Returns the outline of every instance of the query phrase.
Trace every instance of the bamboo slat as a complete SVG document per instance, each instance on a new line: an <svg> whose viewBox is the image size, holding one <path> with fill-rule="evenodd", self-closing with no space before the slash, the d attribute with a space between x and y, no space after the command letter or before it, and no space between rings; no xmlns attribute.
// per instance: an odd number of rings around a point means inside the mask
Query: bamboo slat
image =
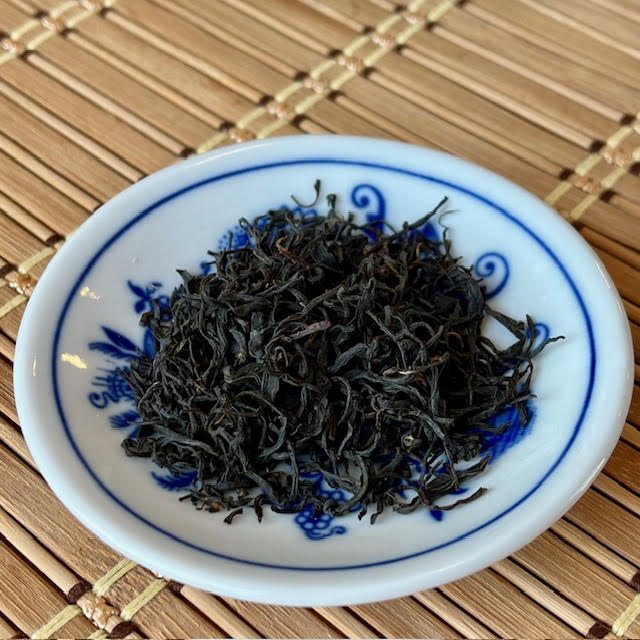
<svg viewBox="0 0 640 640"><path fill-rule="evenodd" d="M267 26L253 20L243 18L235 11L221 2L212 4L202 0L183 0L178 3L167 0L153 0L154 3L175 14L233 47L257 59L290 78L294 78L297 72L293 62L304 67L313 67L324 60L322 56L299 44L286 39L279 40L277 48L272 46L274 34Z"/></svg>
<svg viewBox="0 0 640 640"><path fill-rule="evenodd" d="M582 603L575 604L551 587L511 559L506 559L492 566L492 570L495 571L545 609L574 629L581 635L586 636L599 621L581 608Z"/></svg>
<svg viewBox="0 0 640 640"><path fill-rule="evenodd" d="M604 264L607 270L613 279L621 295L628 300L636 305L640 305L640 273L632 267L618 258L612 256L606 252L596 248L596 252Z"/></svg>
<svg viewBox="0 0 640 640"><path fill-rule="evenodd" d="M623 442L620 442L614 451L605 468L606 472L613 478L626 487L632 490L640 488L640 451L630 446Z"/></svg>
<svg viewBox="0 0 640 640"><path fill-rule="evenodd" d="M33 14L43 11L54 11L65 4L59 0L18 0L18 4L23 7L25 11L29 11ZM16 4L16 0L10 0L15 4Z"/></svg>
<svg viewBox="0 0 640 640"><path fill-rule="evenodd" d="M635 113L640 105L640 99L631 82L627 83L613 78L611 73L599 72L576 63L568 65L561 49L551 52L532 43L524 43L517 37L505 30L490 24L461 9L448 13L434 30L437 35L475 52L479 55L553 90L613 120L619 120L625 113Z"/></svg>
<svg viewBox="0 0 640 640"><path fill-rule="evenodd" d="M10 483L4 483L0 490L0 505L29 531L38 538L47 549L53 549L59 558L80 577L93 583L119 562L119 556L103 544L76 521L53 496L43 480L35 473L26 467L9 451L0 447L0 466L5 478L11 478ZM148 633L158 633L160 637L224 637L223 633L202 615L191 615L191 608L167 589L163 589L144 607L133 616L133 620L142 631ZM108 591L109 602L121 611L157 579L149 572L139 567L135 567L116 582ZM20 497L24 495L31 496L27 505Z"/></svg>
<svg viewBox="0 0 640 640"><path fill-rule="evenodd" d="M44 624L69 605L60 593L34 569L28 566L10 547L0 540L0 609L9 620L29 636L33 634ZM58 637L69 637L82 638L93 632L95 627L83 616L76 616L59 630Z"/></svg>
<svg viewBox="0 0 640 640"><path fill-rule="evenodd" d="M352 28L322 12L316 11L314 7L306 5L296 0L272 0L266 4L259 0L242 0L241 4L259 8L266 14L274 18L281 24L288 25L303 34L326 43L330 48L341 49L354 39L358 29Z"/></svg>
<svg viewBox="0 0 640 640"><path fill-rule="evenodd" d="M597 619L611 625L635 595L635 590L588 560L574 548L565 544L552 533L546 532L525 548L515 553L513 557L529 571L542 579L553 588L573 602L577 602ZM637 633L640 629L640 625L631 629Z"/></svg>
<svg viewBox="0 0 640 640"><path fill-rule="evenodd" d="M627 442L637 448L640 448L640 429L632 425L627 422L623 428L622 438Z"/></svg>
<svg viewBox="0 0 640 640"><path fill-rule="evenodd" d="M590 490L585 495L566 515L567 520L571 521L600 541L606 541L607 546L611 548L636 567L640 567L640 543L637 539L636 533L637 527L637 517L623 508L617 505L598 491Z"/></svg>
<svg viewBox="0 0 640 640"><path fill-rule="evenodd" d="M586 227L580 228L580 233L591 245L596 246L603 251L619 259L637 269L640 269L640 253L622 245L601 234ZM637 313L632 304L627 302L626 308L630 318L638 323L638 318L633 315Z"/></svg>
<svg viewBox="0 0 640 640"><path fill-rule="evenodd" d="M251 100L229 89L221 83L195 68L155 46L138 35L126 30L114 20L112 12L109 12L101 22L89 21L83 25L81 35L119 58L125 57L130 64L203 108L218 116L220 122L235 119L239 113L244 113L254 106ZM259 96L253 95L256 100Z"/></svg>
<svg viewBox="0 0 640 640"><path fill-rule="evenodd" d="M477 574L444 586L442 591L466 610L472 610L482 623L490 627L498 637L517 637L522 635L524 628L533 637L570 637L574 631L568 626L550 616L544 615L540 606L530 600L500 575L489 569ZM502 615L496 616L496 610L500 610Z"/></svg>
<svg viewBox="0 0 640 640"><path fill-rule="evenodd" d="M422 142L442 148L479 162L481 157L488 157L484 161L502 169L502 174L508 171L507 159L522 158L532 161L548 174L559 174L562 167L526 150L519 142L502 140L502 146L508 150L508 154L499 150L492 144L485 144L482 138L478 137L473 127L466 126L462 128L451 116L448 122L438 114L433 114L427 108L432 105L415 95L406 97L396 92L356 77L344 89L345 96L357 102L362 116L371 118L369 114L373 111L390 126L403 126L405 130L419 136ZM496 160L492 161L491 155L504 157L505 161ZM389 117L390 112L394 114L393 122Z"/></svg>
<svg viewBox="0 0 640 640"><path fill-rule="evenodd" d="M259 637L258 632L218 599L212 595L186 585L180 589L180 595L210 619L214 621L229 637L238 638L252 638Z"/></svg>
<svg viewBox="0 0 640 640"><path fill-rule="evenodd" d="M17 264L28 258L44 247L44 244L3 213L0 213L0 236L4 241L0 250L3 259L10 263Z"/></svg>
<svg viewBox="0 0 640 640"><path fill-rule="evenodd" d="M61 235L69 234L73 230L87 218L88 211L63 194L48 183L39 178L26 168L16 162L4 152L0 151L0 168L3 178L0 187L3 193L43 221L55 232Z"/></svg>
<svg viewBox="0 0 640 640"><path fill-rule="evenodd" d="M72 182L46 164L42 162L27 149L4 135L0 134L0 146L5 153L11 157L16 159L21 165L40 178L67 196L68 198L87 210L93 210L98 206L99 201L78 187Z"/></svg>
<svg viewBox="0 0 640 640"><path fill-rule="evenodd" d="M13 479L0 487L2 507L43 543L47 548L55 550L55 554L81 578L94 582L118 562L118 556L85 530L62 506L53 496L40 477L24 465L6 449L2 448L0 455L3 477ZM157 630L163 637L219 637L223 634L213 625L201 618L185 615L189 610L169 591L158 593L153 604L149 604L136 614L135 621L140 628ZM123 609L141 590L140 586L153 581L153 576L145 570L137 568L121 578L109 592L109 598L112 604ZM11 391L8 366L0 361L0 406L5 406L4 393ZM170 610L160 621L156 620L157 611ZM12 428L3 419L0 424L4 432ZM20 498L24 495L30 495L28 504ZM9 418L15 420L16 416L9 414Z"/></svg>
<svg viewBox="0 0 640 640"><path fill-rule="evenodd" d="M165 587L145 606L131 618L144 635L165 638L217 638L226 636L218 626L200 613L194 615L192 608L169 589ZM108 592L108 596L113 605L123 611L128 603L132 601L145 589L157 583L159 579L142 567L136 566L113 585Z"/></svg>
<svg viewBox="0 0 640 640"><path fill-rule="evenodd" d="M15 350L15 345L13 341L0 331L0 355L6 359L12 362L14 358Z"/></svg>
<svg viewBox="0 0 640 640"><path fill-rule="evenodd" d="M640 360L640 326L631 321L630 326L632 337L633 342L634 354L636 360Z"/></svg>
<svg viewBox="0 0 640 640"><path fill-rule="evenodd" d="M9 33L18 25L20 25L28 21L32 16L16 7L6 3L3 3L0 7L0 29L4 32Z"/></svg>
<svg viewBox="0 0 640 640"><path fill-rule="evenodd" d="M338 638L343 636L328 624L311 609L274 606L254 604L243 601L225 598L224 602L234 611L247 620L259 633L268 638L287 637L300 634L302 629L305 638Z"/></svg>
<svg viewBox="0 0 640 640"><path fill-rule="evenodd" d="M261 6L247 3L245 0L223 0L225 4L234 10L237 14L239 19L243 21L248 18L252 21L265 26L270 29L273 33L292 41L300 44L316 52L322 56L323 60L333 52L334 48L320 40L307 33L301 33L295 26L291 26L278 20L263 10Z"/></svg>
<svg viewBox="0 0 640 640"><path fill-rule="evenodd" d="M109 13L109 18L123 28L199 70L236 92L255 102L265 94L271 95L288 82L286 77L247 55L236 50L179 17L145 0L135 0L131 2L116 5L116 10ZM145 26L151 22L154 31L149 31Z"/></svg>
<svg viewBox="0 0 640 640"><path fill-rule="evenodd" d="M23 60L16 60L3 66L3 79L27 94L34 100L44 106L74 127L79 128L99 142L107 146L133 165L145 172L151 172L169 164L175 159L173 155L115 116L98 108L83 97L65 87L45 73Z"/></svg>
<svg viewBox="0 0 640 640"><path fill-rule="evenodd" d="M580 30L549 18L532 6L522 2L509 2L509 0L475 0L466 7L467 11L501 27L526 41L549 50L560 53L572 62L581 64L633 84L634 73L640 72L640 60L605 43L595 40ZM609 10L614 10L612 5Z"/></svg>
<svg viewBox="0 0 640 640"><path fill-rule="evenodd" d="M18 427L0 413L0 439L28 464L35 468L35 464Z"/></svg>
<svg viewBox="0 0 640 640"><path fill-rule="evenodd" d="M134 181L141 177L142 173L125 162L114 153L98 143L86 134L52 113L47 108L23 93L14 89L11 85L0 80L0 92L9 98L17 105L28 113L34 116L63 136L77 143L89 152L129 180Z"/></svg>
<svg viewBox="0 0 640 640"><path fill-rule="evenodd" d="M420 592L413 596L416 600L426 606L433 612L450 625L465 638L474 639L486 639L496 637L495 632L491 631L474 617L477 613L473 610L473 615L469 612L456 605L453 601L444 596L439 590L433 589Z"/></svg>
<svg viewBox="0 0 640 640"><path fill-rule="evenodd" d="M418 96L427 102L429 110L441 117L455 122L459 127L472 130L484 136L491 134L497 139L502 136L516 141L557 164L561 168L575 167L585 155L585 147L580 147L516 114L440 74L429 69L405 56L398 54L390 54L382 59L373 72L369 74L368 79L411 100Z"/></svg>
<svg viewBox="0 0 640 640"><path fill-rule="evenodd" d="M575 20L578 25L584 25L589 27L588 33L596 39L599 33L620 44L621 48L638 51L637 31L631 23L622 16L617 15L606 7L599 6L588 0L568 0L559 5L552 0L541 0L541 4L545 5L560 13L570 19Z"/></svg>
<svg viewBox="0 0 640 640"><path fill-rule="evenodd" d="M43 69L53 76L57 75L62 82L79 93L85 92L84 95L142 131L147 127L147 134L174 152L178 152L186 145L194 146L199 140L207 135L210 129L210 125L189 114L185 114L180 108L94 56L67 39L62 38L55 41L49 41L33 56L32 63L41 56L56 65L56 69L48 68ZM82 84L72 83L69 79L62 75L61 70L76 77ZM96 98L83 87L90 87L100 92L100 97ZM105 97L119 105L121 111L103 101ZM162 132L159 137L155 130L155 126ZM178 140L177 148L171 143Z"/></svg>
<svg viewBox="0 0 640 640"><path fill-rule="evenodd" d="M5 638L17 638L23 636L24 634L19 632L14 625L13 625L0 614L0 637Z"/></svg>
<svg viewBox="0 0 640 640"><path fill-rule="evenodd" d="M310 119L333 133L343 133L348 132L358 135L370 136L380 138L394 138L393 133L378 126L372 122L364 119L357 114L341 105L345 103L343 99L336 97L336 101L321 101L314 105L307 114ZM398 129L399 138L409 140L410 134L405 130Z"/></svg>
<svg viewBox="0 0 640 640"><path fill-rule="evenodd" d="M633 390L633 394L631 399L631 403L629 415L629 420L636 426L640 426L640 386L636 384Z"/></svg>
<svg viewBox="0 0 640 640"><path fill-rule="evenodd" d="M631 584L637 572L637 567L633 564L615 553L573 524L568 520L563 518L552 526L551 530L563 540L573 547L578 549L586 556L625 582Z"/></svg>
<svg viewBox="0 0 640 640"><path fill-rule="evenodd" d="M340 0L323 0L319 3L314 0L299 0L303 3L333 19L342 22L354 31L360 32L366 27L380 22L388 17L390 11L394 9L394 4L388 3L384 8L366 0L351 0L347 3Z"/></svg>
<svg viewBox="0 0 640 640"><path fill-rule="evenodd" d="M596 4L630 20L634 22L640 22L640 10L638 7L636 0L591 0Z"/></svg>
<svg viewBox="0 0 640 640"><path fill-rule="evenodd" d="M449 625L431 613L412 598L404 598L395 600L357 606L350 608L362 619L381 633L385 637L412 638L457 638L462 637Z"/></svg>
<svg viewBox="0 0 640 640"><path fill-rule="evenodd" d="M378 636L376 631L363 623L360 619L344 608L336 607L319 607L314 610L341 633L347 638L369 638Z"/></svg>
<svg viewBox="0 0 640 640"><path fill-rule="evenodd" d="M0 117L4 125L3 130L15 141L27 149L44 164L55 168L79 188L90 194L98 200L104 201L128 186L128 181L117 173L99 161L82 147L67 138L2 95L0 95Z"/></svg>
<svg viewBox="0 0 640 640"><path fill-rule="evenodd" d="M447 69L450 77L460 83L489 98L494 97L502 103L510 104L521 113L538 112L537 118L546 124L560 129L567 133L576 128L574 123L579 123L578 128L581 134L596 140L606 139L616 122L566 96L560 95L552 89L544 86L465 47L431 33L418 33L410 42L404 54L430 68L441 66Z"/></svg>
<svg viewBox="0 0 640 640"><path fill-rule="evenodd" d="M601 473L594 482L594 488L613 501L635 515L640 516L640 498L636 493L629 490L605 473Z"/></svg>

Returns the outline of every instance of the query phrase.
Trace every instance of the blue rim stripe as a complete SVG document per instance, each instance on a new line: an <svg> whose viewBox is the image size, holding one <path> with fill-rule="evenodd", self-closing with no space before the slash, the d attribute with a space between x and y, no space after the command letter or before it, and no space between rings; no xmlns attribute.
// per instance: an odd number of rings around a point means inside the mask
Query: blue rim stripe
<svg viewBox="0 0 640 640"><path fill-rule="evenodd" d="M220 174L195 183L162 198L145 209L112 235L85 267L73 286L65 302L56 327L52 350L52 374L55 402L67 438L83 466L101 489L121 507L134 517L153 529L173 540L197 551L220 558L258 567L299 571L338 571L380 566L402 561L423 555L454 544L485 528L511 512L536 492L555 470L570 450L579 432L587 412L594 386L596 363L595 343L591 319L581 294L564 265L551 249L538 235L512 214L489 199L471 190L442 179L412 171L375 163L327 158L301 158L303 159L261 164ZM576 298L584 319L590 348L589 376L587 390L579 416L571 435L561 454L536 484L519 500L486 522L451 540L420 551L390 559L354 565L330 567L305 567L282 565L242 559L201 547L165 530L134 511L109 490L88 464L72 435L63 410L58 387L58 347L65 318L78 288L103 254L125 233L159 207L189 191L232 177L257 171L301 164L324 164L353 166L384 170L425 180L465 194L487 205L508 219L530 236L549 256L556 265L569 285Z"/></svg>

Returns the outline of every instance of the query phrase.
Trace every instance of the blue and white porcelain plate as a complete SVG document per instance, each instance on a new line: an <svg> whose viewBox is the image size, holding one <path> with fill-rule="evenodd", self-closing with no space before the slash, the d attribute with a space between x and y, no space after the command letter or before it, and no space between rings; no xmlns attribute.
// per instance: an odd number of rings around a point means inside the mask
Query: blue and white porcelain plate
<svg viewBox="0 0 640 640"><path fill-rule="evenodd" d="M111 200L74 234L48 267L27 307L16 350L15 393L23 431L35 460L53 490L74 515L112 547L163 575L225 596L288 605L340 605L391 598L454 580L491 564L526 544L563 514L589 486L612 452L628 409L633 378L631 339L622 304L604 267L582 238L552 210L524 190L481 168L439 152L388 141L346 137L305 136L246 143L192 158L144 179ZM179 281L177 268L200 272L209 268L206 251L244 240L234 229L239 217L251 218L282 205L294 206L288 194L308 195L316 178L338 197L338 209L363 220L412 221L433 208L446 195L451 213L446 220L455 253L480 276L493 307L515 317L534 316L539 340L552 333L567 336L539 356L533 383L532 420L525 430L515 419L505 433L486 444L492 460L486 471L460 488L461 495L487 486L484 497L449 511L421 511L408 515L386 513L373 525L354 516L313 518L310 512L288 515L266 511L262 524L246 514L227 526L223 515L200 512L178 498L193 477L172 477L147 460L127 458L119 443L137 427L131 391L117 374L137 351L153 348L138 320L152 298L169 294ZM508 339L490 324L486 329L498 342Z"/></svg>

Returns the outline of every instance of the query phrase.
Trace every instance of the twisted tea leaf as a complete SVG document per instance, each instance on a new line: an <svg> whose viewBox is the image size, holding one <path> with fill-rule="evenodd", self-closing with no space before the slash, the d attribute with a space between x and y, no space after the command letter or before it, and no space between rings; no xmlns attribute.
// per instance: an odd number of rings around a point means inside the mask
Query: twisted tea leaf
<svg viewBox="0 0 640 640"><path fill-rule="evenodd" d="M195 468L198 474L187 496L200 510L231 510L225 521L230 523L246 507L252 507L260 520L266 503L276 512L297 512L311 505L316 514L342 515L357 509L361 518L372 508L372 522L387 508L406 514L419 508L445 509L481 496L482 489L448 507L436 503L486 467L488 457L471 464L481 451L483 434L506 428L491 426L490 418L507 407L517 406L525 425L533 358L543 346L534 346L532 320L526 325L488 308L478 281L451 253L447 238L438 243L424 235L424 225L441 209L444 200L426 217L389 235L381 235L378 222L360 226L336 213L332 196L328 216L311 218L283 209L240 224L249 239L247 247L211 253L217 269L200 277L181 271L182 283L173 293L166 309L157 300L141 321L153 334L156 356L138 355L127 375L142 419L138 435L122 442L127 455L149 457L175 475ZM502 350L481 334L482 321L489 314L516 337L512 345ZM332 488L343 490L349 498L342 503L319 491L316 473Z"/></svg>

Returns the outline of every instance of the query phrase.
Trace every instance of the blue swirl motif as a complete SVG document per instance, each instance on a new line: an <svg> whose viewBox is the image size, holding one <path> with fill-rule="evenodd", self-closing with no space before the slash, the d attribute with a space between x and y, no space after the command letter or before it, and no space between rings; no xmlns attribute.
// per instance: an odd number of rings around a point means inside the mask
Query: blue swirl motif
<svg viewBox="0 0 640 640"><path fill-rule="evenodd" d="M550 329L548 325L544 323L535 323L534 326L533 344L532 347L535 348L550 337ZM531 338L531 336L528 327L525 331L526 338Z"/></svg>
<svg viewBox="0 0 640 640"><path fill-rule="evenodd" d="M501 254L497 252L487 252L479 257L474 264L474 272L485 281L481 286L486 300L496 296L503 290L506 285L510 275L509 265L505 257Z"/></svg>
<svg viewBox="0 0 640 640"><path fill-rule="evenodd" d="M325 513L315 516L313 506L309 505L297 514L294 520L308 539L313 540L320 540L325 539L333 535L340 535L346 533L347 529L343 525L331 526L334 519L331 515ZM325 488L321 474L302 474L309 478L315 478L314 487L314 494L323 497L333 499L339 502L343 502L347 500L347 495L342 491L337 489Z"/></svg>
<svg viewBox="0 0 640 640"><path fill-rule="evenodd" d="M377 233L381 233L385 231L385 226L384 222L387 216L386 207L386 201L384 195L375 185L362 183L357 185L352 189L350 197L352 204L358 209L370 209L365 214L365 222L372 224L374 230L366 232L372 241L377 240ZM419 233L434 241L439 241L441 238L435 225L430 222L428 222L420 228L412 231L411 230L410 235Z"/></svg>
<svg viewBox="0 0 640 640"><path fill-rule="evenodd" d="M245 230L240 225L236 225L222 235L217 244L218 251L243 248L253 243ZM299 206L291 207L286 204L281 204L280 206L272 207L271 211L287 210L293 213L294 217L303 218L314 218L318 216L318 209L311 207L305 207ZM247 220L258 220L257 226L259 230L262 228L262 222L266 223L266 219L262 215L247 216ZM211 268L209 262L202 262L201 265L204 269L205 274L209 272Z"/></svg>
<svg viewBox="0 0 640 640"><path fill-rule="evenodd" d="M374 207L365 213L365 219L367 223L371 223L375 231L366 231L372 241L376 240L377 235L376 232L381 233L384 231L384 221L386 218L386 202L380 190L376 187L370 184L359 184L352 189L350 197L353 205L359 209L364 209L372 205Z"/></svg>

